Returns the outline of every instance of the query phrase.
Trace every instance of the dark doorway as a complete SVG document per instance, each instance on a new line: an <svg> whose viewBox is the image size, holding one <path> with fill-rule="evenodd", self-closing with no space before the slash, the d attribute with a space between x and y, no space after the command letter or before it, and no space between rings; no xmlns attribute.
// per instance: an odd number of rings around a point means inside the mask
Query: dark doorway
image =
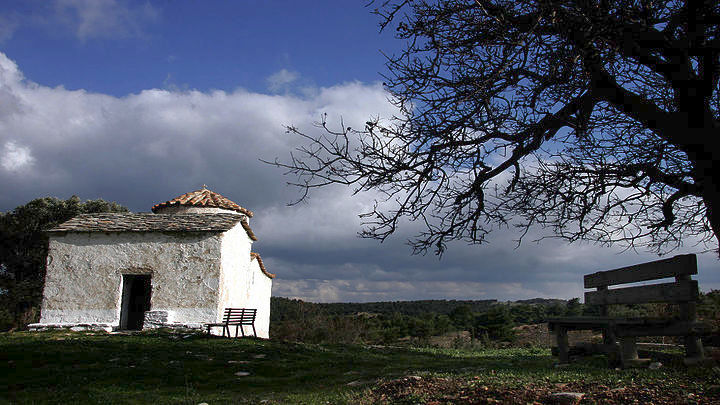
<svg viewBox="0 0 720 405"><path fill-rule="evenodd" d="M123 286L121 306L120 329L129 330L141 330L143 325L144 313L150 309L151 285L151 275L123 275Z"/></svg>

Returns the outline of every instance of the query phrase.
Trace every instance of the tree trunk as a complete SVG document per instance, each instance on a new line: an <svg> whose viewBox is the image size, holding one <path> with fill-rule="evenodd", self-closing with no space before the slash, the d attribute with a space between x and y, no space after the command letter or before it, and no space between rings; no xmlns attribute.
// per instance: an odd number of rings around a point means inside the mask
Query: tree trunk
<svg viewBox="0 0 720 405"><path fill-rule="evenodd" d="M717 168L713 163L712 152L699 153L700 156L692 156L691 158L695 163L695 181L702 186L702 199L706 209L706 215L713 233L718 244L717 252L720 257L720 179L714 177L713 174ZM710 145L706 145L708 151L712 151L714 146Z"/></svg>
<svg viewBox="0 0 720 405"><path fill-rule="evenodd" d="M709 175L705 184L705 189L703 193L703 201L706 207L707 216L712 230L718 243L718 247L717 252L720 257L720 192L717 185L713 184L713 179ZM715 181L720 181L720 179L715 179Z"/></svg>

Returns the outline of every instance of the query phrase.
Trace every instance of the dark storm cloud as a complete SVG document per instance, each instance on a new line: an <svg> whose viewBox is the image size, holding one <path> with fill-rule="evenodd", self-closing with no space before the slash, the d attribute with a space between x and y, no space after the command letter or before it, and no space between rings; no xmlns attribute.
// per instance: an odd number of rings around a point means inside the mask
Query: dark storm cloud
<svg viewBox="0 0 720 405"><path fill-rule="evenodd" d="M324 190L314 195L314 202L291 209L276 208L253 220L253 226L261 240L255 245L264 252L266 264L281 271L283 281L277 285L275 293L314 300L330 300L345 299L364 300L385 299L398 300L408 296L417 299L437 298L478 299L492 298L509 299L533 298L538 296L569 298L583 296L582 275L594 271L614 268L657 259L655 255L624 252L619 248L603 248L585 243L567 244L559 240L548 239L539 244L530 242L542 234L535 229L518 249L514 241L518 236L510 230L501 230L495 233L489 244L481 246L453 243L442 259L430 254L423 256L410 256L410 249L404 242L417 228L409 224L383 243L356 238L361 223L356 214L370 207L371 196L352 197L348 191ZM704 254L700 261L700 280L704 290L718 287L718 263L712 254Z"/></svg>

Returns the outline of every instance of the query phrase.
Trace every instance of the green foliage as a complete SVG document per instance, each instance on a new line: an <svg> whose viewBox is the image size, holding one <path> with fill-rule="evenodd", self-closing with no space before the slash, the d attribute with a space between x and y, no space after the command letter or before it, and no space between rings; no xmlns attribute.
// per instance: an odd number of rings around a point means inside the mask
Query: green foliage
<svg viewBox="0 0 720 405"><path fill-rule="evenodd" d="M716 346L720 346L720 290L712 290L709 292L701 295L697 309L698 317L702 320L710 325L712 329L712 333L706 338L708 341L707 343Z"/></svg>
<svg viewBox="0 0 720 405"><path fill-rule="evenodd" d="M360 313L352 315L332 315L318 309L315 304L292 300L297 302L297 306L286 313L272 315L270 334L274 338L284 340L318 344L323 343L357 343L374 344L394 342L404 337L425 338L443 334L454 329L452 322L448 316L440 314L426 313L419 316L409 316L398 313L388 314L380 314ZM274 308L282 308L287 302Z"/></svg>
<svg viewBox="0 0 720 405"><path fill-rule="evenodd" d="M476 320L475 331L476 337L484 339L499 341L512 341L514 337L514 332L512 328L514 325L513 319L507 306L503 305L498 305L493 307L489 310L477 316Z"/></svg>
<svg viewBox="0 0 720 405"><path fill-rule="evenodd" d="M567 302L565 313L565 316L579 316L582 314L583 308L583 304L579 303L579 298L573 298Z"/></svg>
<svg viewBox="0 0 720 405"><path fill-rule="evenodd" d="M431 337L457 331L468 331L474 339L481 339L472 344L488 345L494 341L513 341L513 326L517 324L531 324L544 323L549 316L573 316L581 314L586 308L577 298L567 301L555 299L530 299L500 304L493 300L472 301L434 300L394 302L320 304L279 297L271 297L271 336L280 339L310 343L352 343L381 344L414 341L426 341Z"/></svg>
<svg viewBox="0 0 720 405"><path fill-rule="evenodd" d="M554 303L546 308L546 313L548 317L555 317L564 316L566 311L566 306L562 304L558 303Z"/></svg>
<svg viewBox="0 0 720 405"><path fill-rule="evenodd" d="M450 314L450 318L455 326L456 330L466 330L470 331L474 327L475 317L474 313L472 312L472 308L468 305L464 305L454 309Z"/></svg>
<svg viewBox="0 0 720 405"><path fill-rule="evenodd" d="M487 305L488 301L475 302L470 301L417 301L418 307L413 307L414 302L402 302L401 306L407 313L389 311L398 308L397 303L352 303L322 304L310 303L295 299L271 297L271 336L278 339L311 343L338 343L395 344L409 341L426 341L431 337L458 331L469 331L472 337L481 340L481 344L486 345L494 341L513 341L513 325L544 323L550 314L575 315L584 309L577 298L566 304L564 300L527 300L501 304ZM349 313L347 308L360 309L375 309L379 312L368 311ZM441 312L452 307L448 314ZM461 302L465 304L459 305L448 305ZM430 302L438 305L431 307Z"/></svg>
<svg viewBox="0 0 720 405"><path fill-rule="evenodd" d="M395 344L413 342L429 342L431 337L440 336L449 332L468 331L474 339L461 345L491 347L495 342L514 341L513 326L517 325L545 323L549 317L591 315L599 314L597 306L583 305L577 297L568 301L553 299L538 299L489 304L489 301L448 301L444 300L393 302L316 304L274 296L271 300L271 334L274 338L311 343L342 343ZM678 313L676 306L665 304L638 304L634 305L615 305L610 308L612 316L638 317L669 317ZM698 307L698 317L713 324L714 331L720 329L720 290L701 295ZM405 312L390 312L400 308ZM349 309L362 310L353 313Z"/></svg>
<svg viewBox="0 0 720 405"><path fill-rule="evenodd" d="M395 342L406 337L424 339L453 331L474 329L476 314L487 310L495 300L471 301L462 301L434 300L364 303L343 303L321 304L304 302L300 300L280 297L271 297L271 335L276 338L309 343L370 343L374 344ZM473 308L479 308L480 312L473 312Z"/></svg>
<svg viewBox="0 0 720 405"><path fill-rule="evenodd" d="M582 313L583 316L599 316L601 313L601 306L597 305L584 305Z"/></svg>
<svg viewBox="0 0 720 405"><path fill-rule="evenodd" d="M66 200L62 200L52 197L39 198L8 212L0 213L0 277L0 305L4 310L0 315L0 330L23 327L27 324L37 320L45 273L45 265L48 243L48 237L45 231L81 213L116 212L128 212L126 208L114 202L108 202L101 199L82 202L76 195Z"/></svg>
<svg viewBox="0 0 720 405"><path fill-rule="evenodd" d="M697 308L699 316L707 320L720 320L720 290L711 290L709 293L701 294L700 301Z"/></svg>
<svg viewBox="0 0 720 405"><path fill-rule="evenodd" d="M586 308L584 304L580 303L578 298L574 298L566 302L565 300L551 299L538 299L517 301L510 304L509 309L513 321L518 324L536 324L546 322L549 317L572 316L577 316L582 315Z"/></svg>

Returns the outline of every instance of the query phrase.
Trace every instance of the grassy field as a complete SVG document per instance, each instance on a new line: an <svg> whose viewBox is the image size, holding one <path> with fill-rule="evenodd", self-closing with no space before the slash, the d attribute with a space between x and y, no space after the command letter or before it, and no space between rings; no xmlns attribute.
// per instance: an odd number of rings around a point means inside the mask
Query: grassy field
<svg viewBox="0 0 720 405"><path fill-rule="evenodd" d="M720 403L720 369L687 369L680 367L663 367L657 370L611 370L602 357L589 358L567 367L556 368L548 349L510 349L464 350L424 348L375 347L355 345L316 345L249 339L206 338L201 335L175 335L161 332L130 335L115 335L74 332L0 333L0 403L116 403L195 404L204 403L322 404L391 403L414 404L471 403L549 403L548 394L559 391L577 391L588 393L581 403L623 403L650 398L657 404L680 399L686 403Z"/></svg>

